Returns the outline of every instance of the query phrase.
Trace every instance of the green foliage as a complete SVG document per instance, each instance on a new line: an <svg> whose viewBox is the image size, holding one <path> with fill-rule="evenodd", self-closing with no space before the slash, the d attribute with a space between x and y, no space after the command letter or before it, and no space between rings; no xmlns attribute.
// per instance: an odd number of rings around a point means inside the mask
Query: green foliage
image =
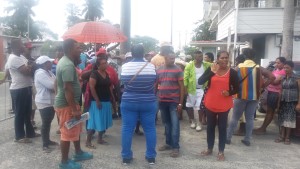
<svg viewBox="0 0 300 169"><path fill-rule="evenodd" d="M104 16L103 11L103 6L102 8L103 3L102 0L85 0L86 3L84 4L84 8L82 12L83 16L84 14L84 19L87 21L92 21L99 20Z"/></svg>
<svg viewBox="0 0 300 169"><path fill-rule="evenodd" d="M32 10L32 8L38 4L38 0L7 0L9 5L5 8L5 12L9 15L2 17L1 16L0 23L6 28L3 32L5 35L26 37L32 40L41 39L43 39L44 36L48 36L53 38L57 37L47 26L44 22L35 21L31 18L36 15L35 14ZM28 34L28 24L29 26L29 37Z"/></svg>
<svg viewBox="0 0 300 169"><path fill-rule="evenodd" d="M40 51L40 55L46 55L52 58L55 58L55 54L56 50L55 52L57 46L61 46L62 44L62 42L48 40L44 42L43 46L42 46Z"/></svg>
<svg viewBox="0 0 300 169"><path fill-rule="evenodd" d="M147 36L136 36L132 38L131 39L132 45L139 44L143 44L145 51L145 53L147 53L151 51L153 51L158 52L159 50L159 46L157 45L159 42L159 41L151 37Z"/></svg>
<svg viewBox="0 0 300 169"><path fill-rule="evenodd" d="M201 21L203 20L196 22L197 27L193 30L193 34L194 34L192 38L193 41L208 40L216 40L216 32L213 32L209 31L209 28L212 22L213 21Z"/></svg>
<svg viewBox="0 0 300 169"><path fill-rule="evenodd" d="M200 50L196 47L192 47L194 46L188 47L190 46L186 46L185 45L184 50L185 55L191 55L192 56L195 51Z"/></svg>
<svg viewBox="0 0 300 169"><path fill-rule="evenodd" d="M68 3L66 8L67 14L68 15L67 18L67 26L68 28L80 22L81 22L85 21L80 17L80 11L78 7L79 6L74 5L76 4L70 3Z"/></svg>

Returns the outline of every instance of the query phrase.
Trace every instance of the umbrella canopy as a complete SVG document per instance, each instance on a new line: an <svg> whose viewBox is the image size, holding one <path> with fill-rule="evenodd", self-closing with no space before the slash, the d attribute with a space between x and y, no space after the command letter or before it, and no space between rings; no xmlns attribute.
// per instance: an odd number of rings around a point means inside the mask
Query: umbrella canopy
<svg viewBox="0 0 300 169"><path fill-rule="evenodd" d="M127 40L127 37L117 28L110 24L102 22L98 22L95 21L91 22L83 22L76 24L68 29L61 38L66 39L71 38L79 42L101 43L103 43L123 42Z"/></svg>

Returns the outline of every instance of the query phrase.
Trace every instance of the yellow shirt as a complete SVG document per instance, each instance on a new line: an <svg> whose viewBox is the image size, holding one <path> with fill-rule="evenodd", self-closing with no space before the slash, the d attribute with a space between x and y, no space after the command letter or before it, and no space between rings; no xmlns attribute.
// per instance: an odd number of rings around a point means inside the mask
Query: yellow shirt
<svg viewBox="0 0 300 169"><path fill-rule="evenodd" d="M155 55L151 60L151 63L155 65L156 69L165 64L165 60L164 56L163 56L159 54Z"/></svg>

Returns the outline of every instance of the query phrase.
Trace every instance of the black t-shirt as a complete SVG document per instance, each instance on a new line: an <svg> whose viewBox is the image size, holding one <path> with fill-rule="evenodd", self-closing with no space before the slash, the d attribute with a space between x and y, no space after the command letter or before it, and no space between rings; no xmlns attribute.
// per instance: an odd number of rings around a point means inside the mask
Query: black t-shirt
<svg viewBox="0 0 300 169"><path fill-rule="evenodd" d="M96 93L100 101L110 101L110 87L111 83L108 75L106 72L106 76L104 79L96 70L94 71L93 71L90 77L96 80L96 84L95 87ZM92 96L92 100L94 101L95 100Z"/></svg>

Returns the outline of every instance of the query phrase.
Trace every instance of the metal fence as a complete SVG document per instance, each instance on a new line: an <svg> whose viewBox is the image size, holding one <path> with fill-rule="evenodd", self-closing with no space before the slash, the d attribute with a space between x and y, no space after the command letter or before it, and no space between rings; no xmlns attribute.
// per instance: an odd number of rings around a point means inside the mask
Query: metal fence
<svg viewBox="0 0 300 169"><path fill-rule="evenodd" d="M14 116L12 109L12 103L9 89L9 85L10 81L5 81L4 83L0 84L0 122L1 122L8 119L13 118Z"/></svg>

